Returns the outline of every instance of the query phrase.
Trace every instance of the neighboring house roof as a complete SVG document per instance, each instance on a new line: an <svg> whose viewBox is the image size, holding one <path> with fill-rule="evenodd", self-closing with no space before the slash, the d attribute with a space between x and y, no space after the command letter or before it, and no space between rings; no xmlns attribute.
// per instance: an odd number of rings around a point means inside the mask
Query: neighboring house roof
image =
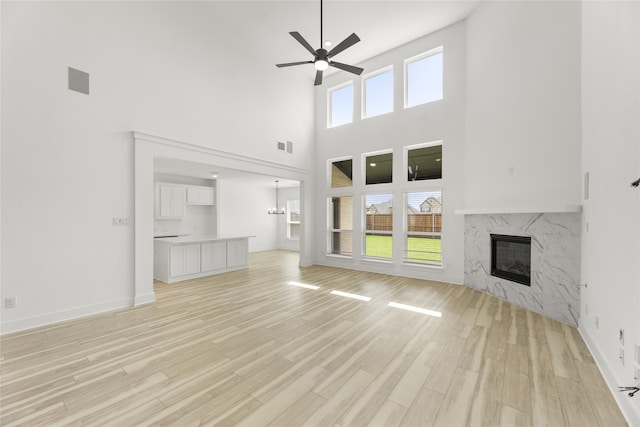
<svg viewBox="0 0 640 427"><path fill-rule="evenodd" d="M437 199L431 196L430 195L420 206L420 208L422 212L441 212L442 207L441 204L440 200Z"/></svg>
<svg viewBox="0 0 640 427"><path fill-rule="evenodd" d="M368 214L391 214L393 206L392 200L389 201L370 205L365 212ZM415 208L410 205L407 205L408 213L415 214L419 213Z"/></svg>

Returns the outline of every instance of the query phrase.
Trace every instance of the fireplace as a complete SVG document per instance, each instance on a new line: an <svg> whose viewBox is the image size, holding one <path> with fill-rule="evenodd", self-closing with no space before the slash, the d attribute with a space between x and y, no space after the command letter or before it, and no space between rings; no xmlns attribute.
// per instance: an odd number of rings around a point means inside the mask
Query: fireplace
<svg viewBox="0 0 640 427"><path fill-rule="evenodd" d="M495 234L491 234L491 275L528 286L531 286L531 237L506 235Z"/></svg>

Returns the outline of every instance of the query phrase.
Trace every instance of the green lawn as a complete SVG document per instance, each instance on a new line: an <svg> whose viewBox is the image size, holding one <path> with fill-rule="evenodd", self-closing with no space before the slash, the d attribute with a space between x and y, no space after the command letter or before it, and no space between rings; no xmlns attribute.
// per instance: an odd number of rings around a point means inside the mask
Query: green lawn
<svg viewBox="0 0 640 427"><path fill-rule="evenodd" d="M407 261L432 265L441 265L441 240L433 238L409 237L408 242L408 249L406 257ZM392 258L392 237L387 235L366 235L366 256L385 258Z"/></svg>

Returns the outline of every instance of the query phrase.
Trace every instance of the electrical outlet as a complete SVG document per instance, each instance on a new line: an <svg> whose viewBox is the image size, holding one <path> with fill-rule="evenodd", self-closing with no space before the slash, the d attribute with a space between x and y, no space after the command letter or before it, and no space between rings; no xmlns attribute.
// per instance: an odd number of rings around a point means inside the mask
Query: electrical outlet
<svg viewBox="0 0 640 427"><path fill-rule="evenodd" d="M589 307L587 303L585 307L586 315L590 314L589 313Z"/></svg>
<svg viewBox="0 0 640 427"><path fill-rule="evenodd" d="M17 307L17 297L8 297L6 298L5 299L5 308L8 309L13 309Z"/></svg>
<svg viewBox="0 0 640 427"><path fill-rule="evenodd" d="M636 344L635 347L635 363L640 366L640 345Z"/></svg>
<svg viewBox="0 0 640 427"><path fill-rule="evenodd" d="M595 326L598 331L599 329L599 317L597 316L595 316Z"/></svg>
<svg viewBox="0 0 640 427"><path fill-rule="evenodd" d="M636 384L640 383L640 367L635 367L634 370L634 379L636 382Z"/></svg>
<svg viewBox="0 0 640 427"><path fill-rule="evenodd" d="M121 218L113 217L113 226L128 226L129 224L129 218Z"/></svg>
<svg viewBox="0 0 640 427"><path fill-rule="evenodd" d="M619 328L619 335L618 337L621 345L624 346L624 330L623 328Z"/></svg>
<svg viewBox="0 0 640 427"><path fill-rule="evenodd" d="M621 348L619 350L619 358L621 362L622 366L624 366L624 350L625 349Z"/></svg>

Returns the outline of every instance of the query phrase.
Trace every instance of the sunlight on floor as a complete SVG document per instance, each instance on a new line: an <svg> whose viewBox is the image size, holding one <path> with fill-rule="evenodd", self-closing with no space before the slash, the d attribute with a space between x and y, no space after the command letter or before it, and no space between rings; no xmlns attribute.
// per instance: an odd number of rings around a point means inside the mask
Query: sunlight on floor
<svg viewBox="0 0 640 427"><path fill-rule="evenodd" d="M436 317L443 317L441 312L425 309L418 307L413 306L394 302L388 302L388 306L401 309L419 313L425 314Z"/></svg>
<svg viewBox="0 0 640 427"><path fill-rule="evenodd" d="M353 294L336 290L334 290L330 292L331 294L345 297L368 302L371 300L371 297L361 296L362 295Z"/></svg>
<svg viewBox="0 0 640 427"><path fill-rule="evenodd" d="M293 281L291 281L287 284L303 288L309 289L316 290L320 288L319 286L311 285Z"/></svg>

